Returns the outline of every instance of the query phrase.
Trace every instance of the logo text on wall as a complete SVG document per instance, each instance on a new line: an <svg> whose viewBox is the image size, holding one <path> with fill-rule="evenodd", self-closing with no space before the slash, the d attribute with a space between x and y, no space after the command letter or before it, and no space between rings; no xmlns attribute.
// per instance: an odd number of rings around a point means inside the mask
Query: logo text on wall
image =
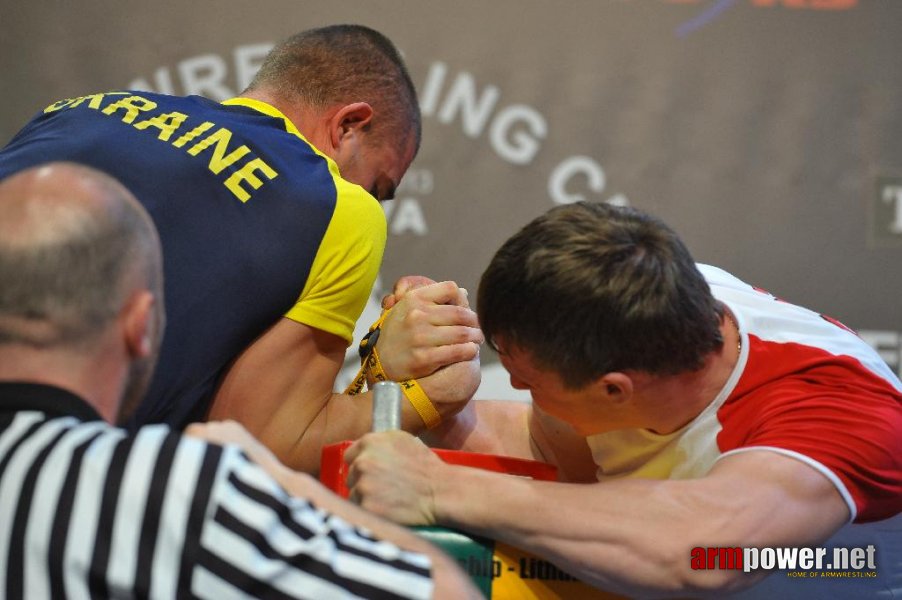
<svg viewBox="0 0 902 600"><path fill-rule="evenodd" d="M549 133L548 121L535 107L518 103L499 106L501 91L496 85L488 84L478 89L475 77L467 71L460 71L452 78L448 77L448 65L437 60L430 65L420 96L420 105L424 117L434 117L442 124L452 124L458 117L461 129L469 138L477 139L488 129L488 142L497 156L509 164L526 166L531 163L537 155ZM608 181L603 167L596 159L584 155L573 155L560 160L548 175L546 188L550 199L557 204L566 204L593 198L601 199ZM629 203L624 194L616 194L606 199L611 204L625 205Z"/></svg>
<svg viewBox="0 0 902 600"><path fill-rule="evenodd" d="M875 183L874 191L869 202L869 241L875 247L902 246L902 177L878 176Z"/></svg>
<svg viewBox="0 0 902 600"><path fill-rule="evenodd" d="M475 77L467 71L459 71L450 77L448 65L440 61L429 64L423 83L419 85L421 110L425 118L434 118L444 124L458 123L463 133L476 140L485 132L491 149L504 162L517 166L530 164L537 155L549 133L548 120L534 107L519 103L500 105L501 90L494 84L478 86ZM200 95L219 101L234 97L248 86L273 44L262 43L236 46L228 59L213 53L199 55L180 61L173 70L167 66L158 67L151 78L138 78L130 82L128 88L171 94ZM546 187L549 198L556 204L565 204L592 198L602 199L613 204L625 205L630 203L624 194L616 194L606 197L607 177L603 166L593 157L577 154L562 158L548 173ZM405 177L408 195L402 196L386 209L390 232L394 234L407 233L427 235L428 227L416 196L431 193L434 188L434 179L429 169L412 169Z"/></svg>

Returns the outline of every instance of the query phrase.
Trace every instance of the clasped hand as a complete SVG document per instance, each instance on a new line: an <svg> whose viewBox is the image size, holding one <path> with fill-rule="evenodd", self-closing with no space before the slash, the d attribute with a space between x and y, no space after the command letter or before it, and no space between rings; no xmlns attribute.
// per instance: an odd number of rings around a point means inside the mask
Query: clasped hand
<svg viewBox="0 0 902 600"><path fill-rule="evenodd" d="M484 338L478 324L478 317L469 307L466 291L450 281L438 283L424 277L404 277L397 282L392 293L383 299L383 308L392 308L385 319L376 347L387 377L396 381L404 379L426 377L444 366L474 359Z"/></svg>

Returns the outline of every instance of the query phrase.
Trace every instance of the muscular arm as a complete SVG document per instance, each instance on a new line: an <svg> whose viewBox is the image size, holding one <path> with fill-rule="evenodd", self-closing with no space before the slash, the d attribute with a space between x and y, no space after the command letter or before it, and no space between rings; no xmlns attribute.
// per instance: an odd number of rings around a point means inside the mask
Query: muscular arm
<svg viewBox="0 0 902 600"><path fill-rule="evenodd" d="M291 467L313 473L318 472L320 451L322 445L360 437L371 428L371 393L354 396L333 393L335 379L343 363L347 343L341 338L284 317L242 353L222 380L209 415L210 419L233 419L239 421ZM437 292L425 288L412 293L397 307L398 317L394 323L386 322L385 340L379 340L378 348L386 341L388 350L382 357L388 372L434 370L436 364L454 363L419 381L442 415L449 418L461 409L474 392L479 383L477 345L471 341L480 332L466 325L436 325L436 319L457 323L464 318L457 310L464 307L435 304L445 298L452 285L439 284L449 289ZM403 404L402 425L406 431L417 432L423 430L423 422L408 402ZM402 350L395 348L406 348L406 361L397 359ZM408 344L397 344L398 338L409 339Z"/></svg>
<svg viewBox="0 0 902 600"><path fill-rule="evenodd" d="M221 382L209 415L212 420L233 419L241 423L288 465L304 471L315 472L318 467L319 448L323 444L352 438L342 437L345 432L366 431L369 416L366 396L354 398L332 393L334 381L344 359L345 342L339 337L290 320L283 318L241 354ZM330 431L329 419L334 416Z"/></svg>
<svg viewBox="0 0 902 600"><path fill-rule="evenodd" d="M595 465L585 438L579 435L567 424L549 415L530 403L524 402L489 400L476 400L471 402L459 413L439 427L420 436L431 447L444 448L516 457L550 463L557 467L559 480L569 482L595 482Z"/></svg>
<svg viewBox="0 0 902 600"><path fill-rule="evenodd" d="M689 567L692 547L812 546L827 538L849 518L847 507L832 484L820 472L792 458L762 450L725 457L704 478L679 481L624 480L607 483L575 484L539 482L444 464L409 436L397 433L368 436L350 449L352 497L369 510L403 523L434 522L493 537L548 558L572 574L596 586L625 594L660 595L713 592L744 587L758 578L731 570L694 571Z"/></svg>

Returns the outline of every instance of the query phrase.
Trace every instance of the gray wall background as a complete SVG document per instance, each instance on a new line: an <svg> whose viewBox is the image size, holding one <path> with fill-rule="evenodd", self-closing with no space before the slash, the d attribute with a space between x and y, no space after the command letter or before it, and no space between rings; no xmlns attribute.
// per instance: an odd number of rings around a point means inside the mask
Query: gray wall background
<svg viewBox="0 0 902 600"><path fill-rule="evenodd" d="M30 116L57 99L116 88L137 87L223 99L240 92L270 44L301 29L339 22L363 23L385 32L403 50L420 93L424 119L424 144L388 213L390 236L381 282L386 286L408 272L455 280L474 291L481 272L499 243L530 219L558 203L589 197L628 203L659 214L680 232L699 261L716 264L786 299L839 318L880 349L886 361L900 371L902 222L902 3L897 0L559 0L430 1L213 0L134 2L97 0L1 2L0 19L0 143L5 143Z"/></svg>

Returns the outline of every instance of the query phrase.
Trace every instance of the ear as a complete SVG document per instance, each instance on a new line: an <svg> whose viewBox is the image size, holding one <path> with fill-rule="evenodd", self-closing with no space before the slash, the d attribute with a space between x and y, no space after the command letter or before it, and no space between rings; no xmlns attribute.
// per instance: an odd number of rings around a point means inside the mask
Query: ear
<svg viewBox="0 0 902 600"><path fill-rule="evenodd" d="M371 123L374 112L371 106L365 102L356 102L340 107L329 119L329 132L331 145L336 149L351 136L355 136Z"/></svg>
<svg viewBox="0 0 902 600"><path fill-rule="evenodd" d="M600 392L607 396L610 401L615 404L622 404L627 402L632 398L634 391L634 387L633 380L627 374L620 372L612 372L606 374L596 382Z"/></svg>
<svg viewBox="0 0 902 600"><path fill-rule="evenodd" d="M141 358L149 356L153 350L153 333L157 324L153 322L156 317L155 306L156 300L153 294L148 290L141 290L135 292L128 301L122 312L123 333L127 350L133 358Z"/></svg>

